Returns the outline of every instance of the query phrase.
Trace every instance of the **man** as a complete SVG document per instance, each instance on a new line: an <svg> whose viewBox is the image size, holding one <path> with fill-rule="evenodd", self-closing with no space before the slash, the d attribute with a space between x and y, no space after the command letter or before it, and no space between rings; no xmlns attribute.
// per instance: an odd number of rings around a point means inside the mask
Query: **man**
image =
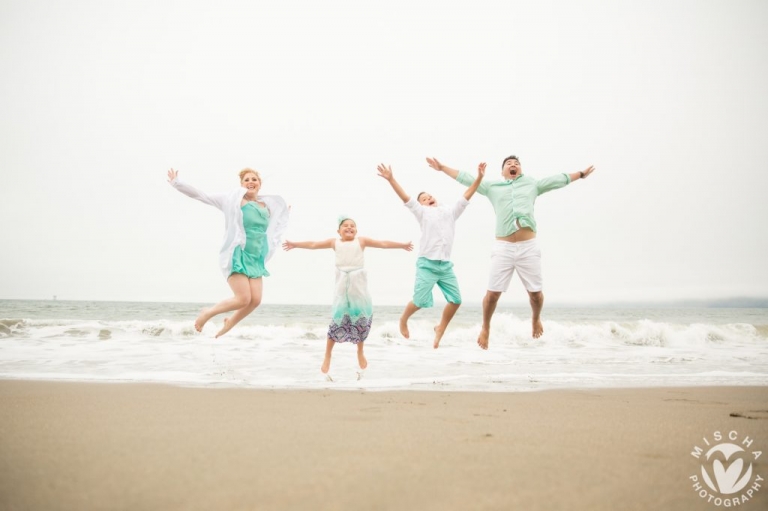
<svg viewBox="0 0 768 511"><path fill-rule="evenodd" d="M391 167L381 164L377 167L378 175L387 180L408 209L413 213L420 225L422 233L420 243L413 300L408 303L400 319L400 332L405 338L409 338L408 319L421 308L433 306L432 292L435 285L440 288L447 302L442 314L440 323L434 328L435 334L433 348L437 349L445 330L461 304L461 297L457 281L450 258L454 236L456 219L464 212L469 200L478 188L484 175L486 164L482 162L478 167L478 172L461 199L451 207L439 205L437 199L423 191L414 199L408 195L394 178Z"/></svg>
<svg viewBox="0 0 768 511"><path fill-rule="evenodd" d="M534 202L539 195L565 186L573 181L588 177L594 170L593 165L583 171L569 174L559 174L538 180L523 174L519 159L513 155L504 159L502 165L503 181L481 183L477 191L489 199L496 213L496 242L493 248L488 288L483 301L483 318L481 330L477 342L482 349L488 349L490 322L502 292L508 289L513 272L517 271L528 293L532 310L532 336L537 339L544 333L540 317L544 299L542 291L541 255L536 238L536 223L534 219ZM426 158L430 167L442 172L466 186L472 182L472 177L468 173L447 167L434 158Z"/></svg>

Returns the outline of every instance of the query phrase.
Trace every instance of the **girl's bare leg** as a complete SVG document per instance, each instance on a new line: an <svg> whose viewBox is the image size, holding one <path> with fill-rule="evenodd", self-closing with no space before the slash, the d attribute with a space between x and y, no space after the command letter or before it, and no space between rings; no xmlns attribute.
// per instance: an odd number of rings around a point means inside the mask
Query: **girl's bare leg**
<svg viewBox="0 0 768 511"><path fill-rule="evenodd" d="M238 273L234 273L229 277L227 281L234 295L233 297L221 301L215 305L209 308L203 309L195 321L195 328L198 332L202 331L203 327L208 320L221 313L239 309L247 306L251 299L249 280L247 276Z"/></svg>
<svg viewBox="0 0 768 511"><path fill-rule="evenodd" d="M224 324L215 337L217 338L225 334L238 323L247 316L260 305L263 292L263 278L258 278L256 279L249 279L250 293L250 301L246 306L236 310L232 316L224 319Z"/></svg>
<svg viewBox="0 0 768 511"><path fill-rule="evenodd" d="M399 322L399 326L400 332L403 337L407 339L409 338L409 332L407 323L409 318L417 311L421 308L417 307L412 301L407 304L405 309L402 314Z"/></svg>
<svg viewBox="0 0 768 511"><path fill-rule="evenodd" d="M437 349L445 330L459 308L460 304L448 302L443 310L443 311L440 323L434 328L435 336L432 348Z"/></svg>
<svg viewBox="0 0 768 511"><path fill-rule="evenodd" d="M364 342L359 342L357 345L357 352L358 362L361 369L366 369L368 364L366 359L364 355Z"/></svg>
<svg viewBox="0 0 768 511"><path fill-rule="evenodd" d="M327 338L327 341L324 361L321 367L321 373L327 374L330 368L332 351L335 343L331 338Z"/></svg>

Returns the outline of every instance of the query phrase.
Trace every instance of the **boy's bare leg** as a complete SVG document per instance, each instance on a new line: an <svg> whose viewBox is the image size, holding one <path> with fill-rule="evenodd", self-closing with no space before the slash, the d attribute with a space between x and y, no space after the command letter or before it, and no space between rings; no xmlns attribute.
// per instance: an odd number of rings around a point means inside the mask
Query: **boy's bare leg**
<svg viewBox="0 0 768 511"><path fill-rule="evenodd" d="M501 295L501 292L491 291L487 291L483 301L483 320L480 333L477 340L477 344L483 349L488 349L491 318L495 311L499 299Z"/></svg>
<svg viewBox="0 0 768 511"><path fill-rule="evenodd" d="M409 318L417 311L421 308L416 306L412 301L407 304L401 316L399 324L400 332L403 337L407 339L409 338L409 332L407 323Z"/></svg>
<svg viewBox="0 0 768 511"><path fill-rule="evenodd" d="M331 338L327 338L327 341L325 355L323 363L321 367L321 373L327 374L330 368L332 351L335 343Z"/></svg>
<svg viewBox="0 0 768 511"><path fill-rule="evenodd" d="M541 311L543 307L544 299L543 292L540 291L536 292L532 292L528 291L532 312L532 338L539 338L544 332L543 325L540 318Z"/></svg>
<svg viewBox="0 0 768 511"><path fill-rule="evenodd" d="M435 336L432 348L437 349L444 333L448 325L461 305L449 302L448 302L443 310L440 323L434 327Z"/></svg>

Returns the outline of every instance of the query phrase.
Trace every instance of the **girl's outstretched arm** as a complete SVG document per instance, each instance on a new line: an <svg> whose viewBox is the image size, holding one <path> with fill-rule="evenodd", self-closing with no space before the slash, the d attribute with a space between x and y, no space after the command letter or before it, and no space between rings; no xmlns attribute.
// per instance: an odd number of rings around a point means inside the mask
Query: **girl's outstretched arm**
<svg viewBox="0 0 768 511"><path fill-rule="evenodd" d="M363 248L369 247L373 248L392 249L403 249L410 252L413 248L413 244L410 242L403 243L399 242L383 240L376 240L369 238L363 237L359 237L359 239Z"/></svg>
<svg viewBox="0 0 768 511"><path fill-rule="evenodd" d="M286 240L282 245L284 250L288 251L295 248L310 249L310 250L321 249L330 249L334 248L335 239L331 238L326 240L318 241L312 241L294 242Z"/></svg>

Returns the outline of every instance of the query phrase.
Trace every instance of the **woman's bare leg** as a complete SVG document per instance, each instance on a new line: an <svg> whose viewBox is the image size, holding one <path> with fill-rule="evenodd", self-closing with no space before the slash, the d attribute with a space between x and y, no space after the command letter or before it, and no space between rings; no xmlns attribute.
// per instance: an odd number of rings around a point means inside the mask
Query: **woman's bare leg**
<svg viewBox="0 0 768 511"><path fill-rule="evenodd" d="M236 310L232 316L224 319L224 324L215 337L217 338L225 334L260 305L262 299L263 289L263 280L261 277L256 279L249 279L250 293L250 302L246 306Z"/></svg>
<svg viewBox="0 0 768 511"><path fill-rule="evenodd" d="M195 321L195 328L198 332L202 331L203 327L208 320L221 313L239 309L247 306L251 299L250 293L251 293L248 277L242 274L236 273L229 276L227 281L234 295L233 297L221 301L215 305L209 308L203 309Z"/></svg>

